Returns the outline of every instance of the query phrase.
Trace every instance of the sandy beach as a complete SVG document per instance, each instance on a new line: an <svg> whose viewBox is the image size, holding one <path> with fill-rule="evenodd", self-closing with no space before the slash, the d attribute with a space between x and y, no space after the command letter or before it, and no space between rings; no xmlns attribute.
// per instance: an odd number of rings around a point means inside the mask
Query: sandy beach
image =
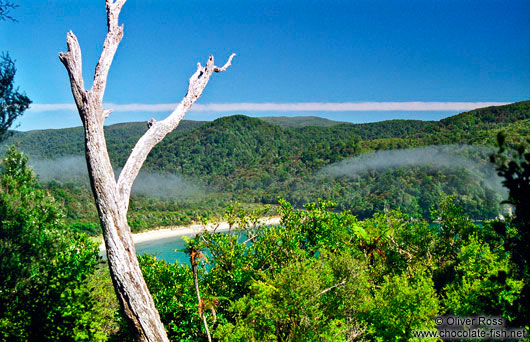
<svg viewBox="0 0 530 342"><path fill-rule="evenodd" d="M210 223L206 225L196 224L184 226L176 226L150 230L144 232L132 234L134 243L136 244L151 241L186 235L191 235L196 234L204 230L213 231L214 229L218 232L224 232L229 230L229 226L228 222L218 222L216 223ZM278 225L281 219L278 215L274 217L268 217L260 219L259 225ZM105 247L103 241L100 245L100 252L105 252Z"/></svg>

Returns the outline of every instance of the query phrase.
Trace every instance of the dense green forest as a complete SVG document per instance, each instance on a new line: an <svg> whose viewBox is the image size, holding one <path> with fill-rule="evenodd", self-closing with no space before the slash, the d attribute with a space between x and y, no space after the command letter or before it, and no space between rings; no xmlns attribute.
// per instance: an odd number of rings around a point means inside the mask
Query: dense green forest
<svg viewBox="0 0 530 342"><path fill-rule="evenodd" d="M168 263L146 254L139 259L143 274L170 339L174 341L406 341L419 340L438 341L440 337L480 336L472 333L497 331L528 338L530 315L528 305L530 272L527 255L530 241L530 151L523 144L515 152L506 145L504 134L498 134L499 149L490 157L508 192L508 201L514 208L514 216L476 224L466 215L454 196L440 198L431 215L439 219L435 223L394 210L378 213L367 219L360 220L347 211L337 212L330 201L319 201L306 204L303 210L297 210L287 201L278 199L281 225L251 227L265 212L261 209L249 212L236 205L227 206L224 218L234 225L231 234L205 232L187 240L186 250L191 264ZM38 182L28 165L28 158L12 146L3 160L0 181L0 258L0 339L6 341L133 341L119 307L105 263L98 264L98 247L85 234L73 232L65 223L61 207ZM498 323L475 323L467 327L448 323L455 317L485 317Z"/></svg>
<svg viewBox="0 0 530 342"><path fill-rule="evenodd" d="M412 216L430 219L430 213L443 196L454 195L466 214L477 220L494 218L505 210L499 204L507 195L488 160L495 147L495 137L501 131L506 133L509 145L515 146L530 136L530 102L526 101L504 106L484 108L456 115L437 122L406 120L396 120L363 124L342 123L313 117L278 117L252 118L240 115L224 117L211 122L184 121L150 153L143 169L147 173L154 173L167 192L134 191L129 215L131 226L135 230L158 226L190 223L199 217L219 217L230 201L237 201L251 207L267 204L277 205L277 197L283 197L298 209L317 198L337 202L337 210L347 210L360 218L368 218L377 212L397 209ZM52 167L75 155L82 159L84 149L81 127L66 129L17 132L2 146L14 144L31 156L30 163L49 160ZM41 184L52 192L64 208L69 221L75 228L95 234L99 231L86 175L78 173L58 180L41 177ZM105 127L105 131L111 159L118 173L139 136L147 129L146 123L125 123ZM380 152L412 149L402 163L380 165L373 160L401 158ZM348 165L367 163L365 168L348 172ZM407 157L418 154L426 156L425 160L415 159L406 163ZM428 158L429 153L437 153L444 164ZM346 168L341 172L329 172L341 166ZM165 179L179 179L164 184ZM62 168L70 172L73 167ZM428 149L439 145L438 150ZM184 187L191 191L179 191Z"/></svg>
<svg viewBox="0 0 530 342"><path fill-rule="evenodd" d="M209 122L185 122L149 155L145 173L139 175L128 216L133 231L164 225L184 224L207 219L224 219L234 226L231 234L203 232L185 243L190 264L169 263L147 255L139 258L141 269L171 341L348 341L409 341L421 336L434 342L442 331L468 331L461 327L449 327L432 318L480 316L502 318L502 329L528 337L530 316L528 306L530 270L528 265L530 176L529 128L530 101L507 106L482 109L454 116L438 122L396 121L358 125L321 121L316 118L265 120L236 115ZM97 235L100 231L82 156L81 129L18 132L3 146L7 146L0 179L0 341L128 341L132 339L114 291L106 263L100 259L97 245L85 233ZM117 173L137 137L147 128L143 122L108 126L105 131ZM280 226L252 228L261 216L273 214L281 216ZM484 332L492 327L483 325L470 327Z"/></svg>

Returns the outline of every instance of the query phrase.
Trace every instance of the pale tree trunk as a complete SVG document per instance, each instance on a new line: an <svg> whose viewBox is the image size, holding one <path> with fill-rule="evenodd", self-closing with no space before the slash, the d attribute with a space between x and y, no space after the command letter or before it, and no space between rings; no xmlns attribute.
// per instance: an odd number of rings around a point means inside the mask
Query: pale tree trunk
<svg viewBox="0 0 530 342"><path fill-rule="evenodd" d="M141 272L127 219L127 213L132 185L142 165L152 148L168 134L177 127L180 121L192 105L201 95L213 72L222 72L230 66L234 53L223 67L214 66L214 60L211 55L204 67L198 64L196 72L190 77L188 92L172 113L162 121L153 123L146 133L141 137L133 149L117 181L116 181L107 150L103 126L105 118L112 112L103 108L103 98L109 69L115 53L123 35L123 26L118 26L119 13L126 0L106 0L107 22L108 30L101 55L97 64L92 88L88 91L84 87L81 52L76 36L70 31L67 36L67 52L58 55L68 72L73 96L84 127L85 135L86 157L91 185L101 223L112 281L121 305L138 340L143 341L168 341L167 335Z"/></svg>

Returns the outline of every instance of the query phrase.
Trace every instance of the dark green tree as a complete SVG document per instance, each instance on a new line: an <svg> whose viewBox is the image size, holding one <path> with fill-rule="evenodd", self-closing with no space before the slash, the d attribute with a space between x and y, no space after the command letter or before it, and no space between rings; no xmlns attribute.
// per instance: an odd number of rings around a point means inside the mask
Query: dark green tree
<svg viewBox="0 0 530 342"><path fill-rule="evenodd" d="M19 92L19 88L14 88L14 78L16 71L14 62L7 53L0 56L0 142L4 140L8 135L8 130L13 124L17 117L21 116L25 110L29 107L31 100L23 93ZM12 2L0 0L0 21L10 20L12 21L16 21L10 14L10 10L11 10L19 6Z"/></svg>
<svg viewBox="0 0 530 342"><path fill-rule="evenodd" d="M500 222L495 225L497 231L504 237L505 243L505 248L511 253L513 262L517 265L517 276L525 281L525 283L518 302L518 318L517 322L528 326L528 322L530 322L530 310L527 304L530 299L530 269L528 258L530 247L530 152L527 145L523 144L519 145L516 152L510 152L505 141L505 135L501 132L497 137L499 148L498 152L491 156L491 161L497 165L498 175L504 178L503 183L508 190L508 200L505 202L514 206L514 216L508 219L507 222Z"/></svg>
<svg viewBox="0 0 530 342"><path fill-rule="evenodd" d="M19 89L14 87L14 79L16 71L15 64L7 53L0 56L0 141L4 140L9 134L8 130L13 124L16 119L28 108L32 101L23 93L19 91Z"/></svg>
<svg viewBox="0 0 530 342"><path fill-rule="evenodd" d="M6 1L0 0L0 21L5 20L17 21L10 15L9 11L19 6L10 1Z"/></svg>
<svg viewBox="0 0 530 342"><path fill-rule="evenodd" d="M0 179L0 341L64 341L103 340L94 308L94 302L87 284L87 277L93 273L98 263L98 246L85 235L73 233L65 229L62 213L52 197L39 188L34 175L27 165L28 158L11 146L2 164L3 169Z"/></svg>

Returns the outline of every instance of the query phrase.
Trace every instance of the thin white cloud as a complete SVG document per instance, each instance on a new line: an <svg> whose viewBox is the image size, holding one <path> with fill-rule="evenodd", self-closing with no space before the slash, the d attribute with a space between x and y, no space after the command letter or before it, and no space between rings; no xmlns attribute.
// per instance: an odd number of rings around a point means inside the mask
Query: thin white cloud
<svg viewBox="0 0 530 342"><path fill-rule="evenodd" d="M116 112L169 112L175 109L177 104L173 103L161 104L141 104L137 103L125 104L121 104L105 103L104 106L106 108L111 109Z"/></svg>
<svg viewBox="0 0 530 342"><path fill-rule="evenodd" d="M29 111L36 112L56 111L67 110L76 110L76 108L75 104L31 104L29 110Z"/></svg>
<svg viewBox="0 0 530 342"><path fill-rule="evenodd" d="M302 102L300 103L227 103L195 104L190 110L194 112L343 112L366 111L456 111L471 110L484 107L506 105L508 102L346 102L338 103L316 102ZM168 112L173 110L177 104L141 104L137 103L125 104L119 104L107 103L103 106L116 112ZM69 110L76 110L75 104L33 104L29 111L38 112Z"/></svg>
<svg viewBox="0 0 530 342"><path fill-rule="evenodd" d="M447 111L470 110L485 107L503 105L508 104L504 102L354 102L334 103L312 102L304 103L237 103L215 104L197 104L192 107L192 111L206 111L221 112L244 111L269 111L286 112L311 111L334 112L365 111Z"/></svg>

